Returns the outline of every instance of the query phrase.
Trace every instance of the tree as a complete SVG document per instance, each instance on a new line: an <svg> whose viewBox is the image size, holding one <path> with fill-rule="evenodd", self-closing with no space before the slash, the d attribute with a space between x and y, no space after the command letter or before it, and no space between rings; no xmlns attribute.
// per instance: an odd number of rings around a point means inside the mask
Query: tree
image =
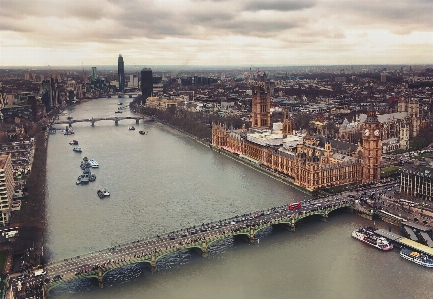
<svg viewBox="0 0 433 299"><path fill-rule="evenodd" d="M339 129L335 123L330 121L327 121L325 125L325 130L326 134L334 138L337 133L338 133Z"/></svg>
<svg viewBox="0 0 433 299"><path fill-rule="evenodd" d="M304 129L308 129L309 127L309 125L313 118L312 117L308 112L301 112L297 114L296 115L294 118L295 128L298 130Z"/></svg>

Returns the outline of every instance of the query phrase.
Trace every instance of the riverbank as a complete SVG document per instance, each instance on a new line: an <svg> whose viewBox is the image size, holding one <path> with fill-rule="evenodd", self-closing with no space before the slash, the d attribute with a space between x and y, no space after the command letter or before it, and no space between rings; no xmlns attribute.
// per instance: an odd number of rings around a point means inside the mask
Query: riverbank
<svg viewBox="0 0 433 299"><path fill-rule="evenodd" d="M16 256L28 251L32 266L37 266L44 262L42 261L43 251L43 243L45 227L45 199L46 193L45 189L46 183L47 142L48 140L48 135L44 130L35 135L34 154L32 168L30 174L26 180L27 193L23 201L21 210L15 212L10 225L19 227L19 235L12 244L13 253ZM16 271L18 269L12 269Z"/></svg>
<svg viewBox="0 0 433 299"><path fill-rule="evenodd" d="M276 173L259 166L250 161L241 158L227 151L221 150L216 148L211 145L211 143L206 141L207 140L202 140L195 136L181 130L169 124L157 120L156 123L161 127L170 132L183 135L188 137L194 140L204 146L208 147L213 150L218 152L223 155L257 171L282 183L290 186L300 191L309 195L313 195L311 192L297 185L293 182L281 176ZM142 116L147 116L146 114Z"/></svg>

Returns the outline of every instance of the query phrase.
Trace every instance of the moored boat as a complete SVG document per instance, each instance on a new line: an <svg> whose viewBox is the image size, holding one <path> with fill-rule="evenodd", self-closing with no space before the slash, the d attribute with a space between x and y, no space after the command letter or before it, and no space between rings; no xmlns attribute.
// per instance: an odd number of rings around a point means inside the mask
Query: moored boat
<svg viewBox="0 0 433 299"><path fill-rule="evenodd" d="M93 159L89 159L88 162L90 165L90 167L95 168L99 168L99 164Z"/></svg>
<svg viewBox="0 0 433 299"><path fill-rule="evenodd" d="M432 268L433 266L433 259L427 255L425 254L420 253L408 248L402 248L400 252L400 256L412 262L422 266Z"/></svg>
<svg viewBox="0 0 433 299"><path fill-rule="evenodd" d="M131 130L135 130L135 127L133 126L131 126L127 129Z"/></svg>
<svg viewBox="0 0 433 299"><path fill-rule="evenodd" d="M75 152L81 153L82 151L82 149L78 147L74 147L73 150Z"/></svg>
<svg viewBox="0 0 433 299"><path fill-rule="evenodd" d="M104 188L97 191L97 193L98 197L102 199L102 198L110 196L110 193Z"/></svg>
<svg viewBox="0 0 433 299"><path fill-rule="evenodd" d="M376 234L374 233L375 229L371 227L367 226L354 231L353 231L351 235L356 239L368 245L376 248L383 251L387 251L392 250L393 246L387 239Z"/></svg>
<svg viewBox="0 0 433 299"><path fill-rule="evenodd" d="M68 143L71 145L78 145L78 141L77 140L73 140Z"/></svg>
<svg viewBox="0 0 433 299"><path fill-rule="evenodd" d="M145 135L147 133L144 131L140 131L138 132L142 135Z"/></svg>

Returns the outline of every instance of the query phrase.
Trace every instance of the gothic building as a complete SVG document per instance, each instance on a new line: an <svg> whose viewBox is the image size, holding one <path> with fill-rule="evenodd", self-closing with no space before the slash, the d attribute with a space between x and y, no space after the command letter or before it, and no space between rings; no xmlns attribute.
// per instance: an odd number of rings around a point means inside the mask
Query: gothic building
<svg viewBox="0 0 433 299"><path fill-rule="evenodd" d="M260 101L260 111L253 107L253 127L248 133L245 127L240 130L230 130L223 124L212 124L212 145L220 150L224 150L258 165L278 173L283 177L306 190L312 191L322 188L343 185L358 182L366 183L378 181L380 177L381 147L381 128L374 110L369 110L368 122L363 125L364 133L363 137L364 147L360 145L337 140L330 140L321 136L313 136L297 134L293 134L292 126L289 113L285 110L283 123L274 124L272 129L265 125L270 118L269 110L265 110L269 103L264 102L264 97L269 102L269 97L262 93L260 97L256 97L256 103ZM267 89L260 89L261 93Z"/></svg>
<svg viewBox="0 0 433 299"><path fill-rule="evenodd" d="M265 84L261 84L252 86L252 128L267 128L271 125L270 122L270 96L269 87Z"/></svg>
<svg viewBox="0 0 433 299"><path fill-rule="evenodd" d="M428 111L430 111L420 104L418 99L414 98L400 98L398 102L397 112L393 113L378 115L378 120L381 126L382 153L386 153L401 149L405 150L409 149L409 138L418 136L421 127L427 124L429 118ZM355 122L349 123L346 119L339 128L338 137L339 139L355 143L360 133L362 133L363 123L368 119L368 115L362 114L357 116Z"/></svg>

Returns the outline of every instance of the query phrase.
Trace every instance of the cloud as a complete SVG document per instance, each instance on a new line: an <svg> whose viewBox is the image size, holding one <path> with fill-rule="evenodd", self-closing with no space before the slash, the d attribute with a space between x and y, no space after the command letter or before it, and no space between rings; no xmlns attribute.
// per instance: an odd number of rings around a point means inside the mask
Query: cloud
<svg viewBox="0 0 433 299"><path fill-rule="evenodd" d="M25 59L27 55L6 56L26 48L39 49L34 51L35 55L41 54L44 49L61 53L62 49L77 52L76 57L83 59L81 52L96 53L91 59L110 59L112 54L125 53L137 59L175 63L178 56L194 56L188 62L193 63L212 61L215 65L218 61L235 63L242 61L248 64L248 59L268 61L285 61L285 53L290 53L291 59L299 58L298 64L318 56L325 60L333 53L339 53L333 60L346 59L342 52L348 52L347 57L363 59L391 59L376 53L396 53L398 46L408 59L424 59L429 55L422 55L421 51L432 45L433 19L430 15L433 7L433 0L398 0L392 1L366 0L233 0L77 0L73 1L51 0L26 1L22 0L0 0L0 41L2 45L2 61ZM413 51L421 42L425 44L419 51Z"/></svg>
<svg viewBox="0 0 433 299"><path fill-rule="evenodd" d="M312 0L302 0L304 1L296 0L287 0L283 1L279 0L268 0L264 1L260 0L253 0L255 1L250 1L245 4L244 9L248 11L272 10L279 11L290 11L301 10L315 6L316 1Z"/></svg>

